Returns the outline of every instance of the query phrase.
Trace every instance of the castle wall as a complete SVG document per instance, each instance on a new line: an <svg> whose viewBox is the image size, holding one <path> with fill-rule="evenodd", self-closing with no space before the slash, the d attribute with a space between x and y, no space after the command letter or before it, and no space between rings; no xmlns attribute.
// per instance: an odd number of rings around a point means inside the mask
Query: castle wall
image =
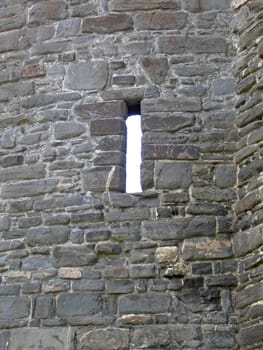
<svg viewBox="0 0 263 350"><path fill-rule="evenodd" d="M237 91L236 106L238 111L237 122L239 141L235 161L238 167L238 198L235 208L239 231L235 236L233 242L234 251L238 258L240 280L236 298L236 307L240 314L241 329L237 340L241 349L258 349L262 347L263 334L261 325L263 313L262 306L262 245L263 241L262 210L262 173L263 166L262 157L262 74L262 22L263 4L259 1L245 1L241 6L237 6L234 18L234 28L239 37L237 42L238 54L234 70L237 77Z"/></svg>
<svg viewBox="0 0 263 350"><path fill-rule="evenodd" d="M248 158L238 159L248 129L243 127L239 113L236 121L237 93L246 98L247 88L237 86L232 65L244 56L240 47L236 57L236 47L231 30L232 9L230 0L211 1L167 0L135 1L119 0L85 0L19 1L7 0L0 5L0 52L1 56L0 91L1 164L0 271L0 349L26 349L39 343L38 348L107 350L112 349L235 349L242 345L242 335L247 325L241 311L243 280L242 263L254 248L248 252L237 251L246 228L244 210L239 211L245 191L250 191L242 181L242 167ZM129 111L140 106L142 119L142 193L125 194L126 119ZM239 328L239 316L245 326L236 341Z"/></svg>

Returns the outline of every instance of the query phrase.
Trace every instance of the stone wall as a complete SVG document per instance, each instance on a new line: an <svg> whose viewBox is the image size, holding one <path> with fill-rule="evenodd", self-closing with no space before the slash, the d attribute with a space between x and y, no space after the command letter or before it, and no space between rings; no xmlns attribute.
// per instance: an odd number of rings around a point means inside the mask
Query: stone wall
<svg viewBox="0 0 263 350"><path fill-rule="evenodd" d="M235 349L245 347L251 323L245 316L247 295L250 304L261 300L260 267L260 253L253 255L262 242L260 227L259 179L255 181L255 173L260 171L260 155L253 144L261 141L255 130L259 130L259 121L241 114L253 106L260 111L256 92L249 100L247 95L259 79L253 61L261 62L254 45L249 51L246 45L252 45L252 40L243 38L240 30L247 6L237 8L234 18L230 0L133 0L57 0L47 1L7 0L0 3L0 51L1 57L0 88L0 165L1 196L0 237L0 349L46 349L52 346L57 350L162 349ZM142 193L125 194L126 118L130 110L140 107L142 116ZM259 316L250 315L258 344L260 340ZM257 238L251 249L244 249L244 242L253 229ZM257 285L256 299L244 276ZM243 75L242 57L249 66L246 79ZM260 313L260 306L255 304L254 315ZM255 4L254 11L260 11L260 1ZM250 207L250 196L257 198ZM240 33L242 45L235 41ZM242 328L237 338L240 318ZM237 32L232 33L231 20ZM234 74L238 77L237 92Z"/></svg>
<svg viewBox="0 0 263 350"><path fill-rule="evenodd" d="M263 168L262 151L262 111L263 101L262 88L263 60L263 43L262 39L263 29L262 23L263 5L262 1L246 1L241 7L237 6L234 18L234 28L240 39L237 43L238 49L238 58L233 70L237 77L237 91L236 106L238 111L237 124L239 137L238 148L235 158L238 169L238 200L235 206L235 211L237 216L239 232L235 236L233 242L234 250L238 260L240 280L236 300L236 307L240 314L241 328L237 341L242 349L258 349L262 347L263 335L262 320L263 316L262 299L263 294L262 273L262 246L263 242L262 207L262 172Z"/></svg>

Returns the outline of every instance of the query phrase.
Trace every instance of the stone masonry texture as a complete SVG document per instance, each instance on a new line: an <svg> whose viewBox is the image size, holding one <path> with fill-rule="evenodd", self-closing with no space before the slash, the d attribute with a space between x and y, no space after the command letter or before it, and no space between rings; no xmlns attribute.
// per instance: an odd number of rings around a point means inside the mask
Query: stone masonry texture
<svg viewBox="0 0 263 350"><path fill-rule="evenodd" d="M263 83L263 1L258 0L0 0L0 350L184 350L263 350L263 175L262 143ZM141 113L142 135L141 193L125 193L126 133L125 119L135 110Z"/></svg>

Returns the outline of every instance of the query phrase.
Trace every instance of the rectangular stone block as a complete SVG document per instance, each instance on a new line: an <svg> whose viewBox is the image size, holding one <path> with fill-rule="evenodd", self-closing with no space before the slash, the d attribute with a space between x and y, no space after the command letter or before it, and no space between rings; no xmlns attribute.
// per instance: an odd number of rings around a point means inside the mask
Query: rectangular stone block
<svg viewBox="0 0 263 350"><path fill-rule="evenodd" d="M102 311L102 300L100 295L96 293L62 293L58 295L57 306L57 312L60 317L67 318L74 316L79 316L92 315L97 314Z"/></svg>
<svg viewBox="0 0 263 350"><path fill-rule="evenodd" d="M191 127L194 123L194 119L193 115L184 113L185 114L175 114L167 116L167 114L158 113L158 116L154 115L154 114L148 117L147 115L143 117L142 122L142 128L144 132L147 131L162 131L173 132L177 131Z"/></svg>
<svg viewBox="0 0 263 350"><path fill-rule="evenodd" d="M41 226L43 227L38 227L30 228L27 233L26 239L27 243L31 246L40 245L48 245L65 243L69 238L70 230L70 228L66 226L53 226L47 227Z"/></svg>
<svg viewBox="0 0 263 350"><path fill-rule="evenodd" d="M91 330L81 336L80 340L81 348L89 350L125 350L129 348L129 338L130 330L126 329L116 328L98 329Z"/></svg>
<svg viewBox="0 0 263 350"><path fill-rule="evenodd" d="M173 112L177 111L184 112L197 112L201 110L201 102L199 98L191 97L192 98L181 96L183 97L179 97L172 99L162 99L164 98L156 99L147 99L143 100L141 104L142 114L145 115L145 114L155 112L153 113L162 112Z"/></svg>
<svg viewBox="0 0 263 350"><path fill-rule="evenodd" d="M11 167L4 169L0 169L0 181L3 182L18 180L23 180L40 179L45 177L45 165L43 164L36 164L38 165L21 166L17 166Z"/></svg>
<svg viewBox="0 0 263 350"><path fill-rule="evenodd" d="M97 255L94 249L91 245L87 245L79 246L74 245L72 246L57 246L53 249L52 256L52 260L55 267L69 267L86 266L94 264L97 260Z"/></svg>
<svg viewBox="0 0 263 350"><path fill-rule="evenodd" d="M236 234L233 239L233 249L236 256L241 256L247 254L247 253L252 251L257 248L261 245L263 244L263 224L261 224L257 226Z"/></svg>
<svg viewBox="0 0 263 350"><path fill-rule="evenodd" d="M155 171L156 181L156 189L172 189L170 190L179 189L188 189L192 182L192 165L188 163L178 162L168 162L158 161L156 165Z"/></svg>
<svg viewBox="0 0 263 350"><path fill-rule="evenodd" d="M182 237L183 233L184 220L176 219L163 219L165 220L151 221L146 221L143 223L142 230L142 236L149 239L154 240L169 240L178 239Z"/></svg>
<svg viewBox="0 0 263 350"><path fill-rule="evenodd" d="M10 198L29 197L47 193L50 193L55 191L57 187L58 180L52 179L48 180L36 180L21 182L19 182L11 184L4 184L2 187L2 191L1 191L3 199L4 198Z"/></svg>
<svg viewBox="0 0 263 350"><path fill-rule="evenodd" d="M136 15L134 20L135 28L140 29L153 30L174 29L172 30L178 29L182 29L185 25L188 17L186 13L182 12L160 11L153 13L144 13Z"/></svg>
<svg viewBox="0 0 263 350"><path fill-rule="evenodd" d="M73 101L77 100L81 98L80 94L76 92L65 92L63 93L42 93L32 96L25 98L21 101L21 106L24 108L29 109L31 108L44 106L57 103L60 102Z"/></svg>
<svg viewBox="0 0 263 350"><path fill-rule="evenodd" d="M221 37L211 36L191 36L186 39L186 49L194 54L209 54L222 53L226 53L227 47L227 43L225 39L226 38Z"/></svg>
<svg viewBox="0 0 263 350"><path fill-rule="evenodd" d="M130 16L126 14L111 14L107 15L98 17L89 17L83 20L82 31L85 33L101 33L99 34L112 33L114 32L128 30L133 28L133 22L131 16Z"/></svg>
<svg viewBox="0 0 263 350"><path fill-rule="evenodd" d="M26 17L24 13L24 9L22 5L18 4L15 4L10 6L4 7L1 8L1 12L0 17L1 18L0 23L0 31L7 31L16 29L20 28L24 26L26 22Z"/></svg>
<svg viewBox="0 0 263 350"><path fill-rule="evenodd" d="M150 0L152 1L136 0L132 1L132 2L124 0L110 0L110 11L126 12L127 11L134 11L141 10L139 11L158 9L179 9L180 7L180 0Z"/></svg>
<svg viewBox="0 0 263 350"><path fill-rule="evenodd" d="M9 345L8 350L33 349L45 349L68 350L74 350L74 333L71 328L61 327L54 327L52 328L20 328L14 329L10 331L10 337L8 341Z"/></svg>
<svg viewBox="0 0 263 350"><path fill-rule="evenodd" d="M65 87L69 89L76 90L102 90L105 86L107 82L108 76L108 66L106 62L99 60L95 61L88 61L84 63L71 63L67 71L65 79Z"/></svg>
<svg viewBox="0 0 263 350"><path fill-rule="evenodd" d="M102 167L97 167L83 170L82 175L82 183L84 191L93 191L97 192L112 191L124 192L125 188L125 172L124 168L117 166L106 166Z"/></svg>
<svg viewBox="0 0 263 350"><path fill-rule="evenodd" d="M241 327L241 328L237 336L237 339L238 343L241 347L244 346L252 346L257 343L259 343L263 341L263 325L261 324L257 324L246 327Z"/></svg>
<svg viewBox="0 0 263 350"><path fill-rule="evenodd" d="M67 6L65 1L61 0L52 0L51 2L49 1L42 1L32 6L29 11L29 17L28 24L32 26L37 26L41 25L46 24L52 21L60 20L66 17L67 13Z"/></svg>
<svg viewBox="0 0 263 350"><path fill-rule="evenodd" d="M99 119L97 120L91 120L90 127L91 136L96 136L115 135L125 135L126 131L126 128L124 120L116 119Z"/></svg>
<svg viewBox="0 0 263 350"><path fill-rule="evenodd" d="M126 117L128 112L126 103L122 101L110 101L108 102L95 103L85 104L80 104L75 107L75 113L79 116L85 119L88 118L108 118L106 117L113 118L122 118Z"/></svg>
<svg viewBox="0 0 263 350"><path fill-rule="evenodd" d="M30 42L24 30L14 30L9 32L0 34L0 52L4 52L16 50L24 49L28 47Z"/></svg>
<svg viewBox="0 0 263 350"><path fill-rule="evenodd" d="M170 332L168 327L164 326L156 325L152 325L148 326L144 325L145 326L140 326L135 328L132 339L132 345L137 349L142 349L146 348L150 349L165 348L171 341L171 337Z"/></svg>
<svg viewBox="0 0 263 350"><path fill-rule="evenodd" d="M259 282L250 285L246 288L243 289L239 291L237 291L236 298L236 305L237 309L241 309L249 305L257 302L258 301L262 300L263 290L263 282Z"/></svg>
<svg viewBox="0 0 263 350"><path fill-rule="evenodd" d="M0 297L0 320L3 321L7 321L16 320L29 317L30 309L30 299L27 297L22 297L18 296L20 297Z"/></svg>
<svg viewBox="0 0 263 350"><path fill-rule="evenodd" d="M183 250L183 258L186 260L205 260L225 258L233 256L232 247L231 241L223 239L219 240L220 239L206 238L193 238L191 239L186 239L184 243Z"/></svg>
<svg viewBox="0 0 263 350"><path fill-rule="evenodd" d="M199 158L199 148L195 146L191 145L163 145L145 144L143 147L142 154L142 158L145 160L149 160L153 159L155 160L159 159L180 160L195 160Z"/></svg>
<svg viewBox="0 0 263 350"><path fill-rule="evenodd" d="M26 96L33 95L35 90L34 87L34 83L32 82L16 82L18 83L13 83L5 84L1 86L0 95L0 101L2 102L9 101L14 98L17 97L22 97Z"/></svg>
<svg viewBox="0 0 263 350"><path fill-rule="evenodd" d="M151 314L168 312L171 306L171 296L167 294L163 293L149 293L145 294L132 294L119 297L119 310L120 314L142 314L147 313Z"/></svg>

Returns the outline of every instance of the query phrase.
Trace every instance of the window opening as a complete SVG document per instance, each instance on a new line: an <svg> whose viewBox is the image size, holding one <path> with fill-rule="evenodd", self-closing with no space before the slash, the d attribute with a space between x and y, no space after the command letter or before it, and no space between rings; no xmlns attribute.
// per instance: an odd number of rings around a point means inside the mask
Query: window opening
<svg viewBox="0 0 263 350"><path fill-rule="evenodd" d="M140 169L141 165L141 140L142 136L141 123L140 107L133 107L128 109L128 117L126 121L127 134L126 157L126 193L131 193L142 192L141 181L141 173Z"/></svg>

